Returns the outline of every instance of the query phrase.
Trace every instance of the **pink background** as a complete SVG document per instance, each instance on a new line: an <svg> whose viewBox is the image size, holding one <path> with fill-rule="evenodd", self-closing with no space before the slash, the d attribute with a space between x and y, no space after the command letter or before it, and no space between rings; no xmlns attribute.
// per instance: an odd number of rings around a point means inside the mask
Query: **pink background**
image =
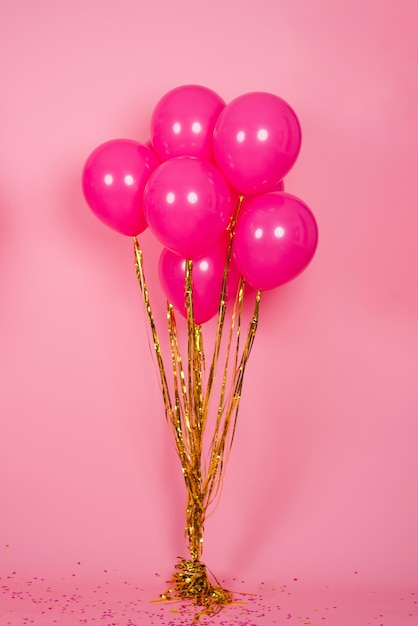
<svg viewBox="0 0 418 626"><path fill-rule="evenodd" d="M311 267L293 283L264 296L259 330L246 378L238 428L219 507L207 523L204 558L216 575L275 583L296 577L310 584L351 584L355 576L366 584L412 589L418 582L418 402L417 159L418 155L417 36L418 6L414 0L213 0L207 3L194 0L76 0L72 2L3 0L0 30L1 98L0 133L0 409L0 576L12 571L59 577L81 562L86 579L106 569L148 583L158 571L165 580L179 554L184 554L183 527L184 491L148 346L146 321L134 272L131 240L106 229L88 210L81 194L80 171L91 149L108 138L129 137L146 142L151 111L164 92L183 83L199 83L214 89L227 101L249 90L271 91L290 101L302 123L303 145L298 162L287 179L287 189L310 205L320 225L320 246ZM142 239L159 324L163 323L163 301L156 278L157 246L148 233Z"/></svg>

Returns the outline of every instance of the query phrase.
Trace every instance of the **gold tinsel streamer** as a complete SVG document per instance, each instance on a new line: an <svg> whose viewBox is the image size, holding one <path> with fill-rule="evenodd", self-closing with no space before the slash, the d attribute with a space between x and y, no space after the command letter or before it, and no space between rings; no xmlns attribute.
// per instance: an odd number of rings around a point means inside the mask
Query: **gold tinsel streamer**
<svg viewBox="0 0 418 626"><path fill-rule="evenodd" d="M253 313L243 348L241 344L243 303L245 284L242 278L233 306L224 352L224 361L214 428L210 441L208 459L204 459L204 437L208 422L210 402L215 391L215 381L221 355L221 346L225 328L227 285L234 225L232 224L227 262L225 267L213 353L208 373L205 377L205 358L202 329L194 320L194 308L192 282L193 264L190 260L186 262L185 287L187 318L187 363L185 368L181 352L173 306L167 302L167 326L171 356L172 388L169 383L145 278L143 256L138 240L134 237L135 267L151 331L153 347L156 357L166 417L172 428L177 452L180 462L187 492L186 521L185 533L191 559L183 559L176 565L169 590L160 597L164 600L187 599L203 609L195 615L194 621L198 621L201 615L213 615L232 602L231 592L211 583L206 567L201 561L204 525L208 509L217 500L222 484L223 473L234 435L242 389L245 370L254 340L258 323L261 292L256 293Z"/></svg>

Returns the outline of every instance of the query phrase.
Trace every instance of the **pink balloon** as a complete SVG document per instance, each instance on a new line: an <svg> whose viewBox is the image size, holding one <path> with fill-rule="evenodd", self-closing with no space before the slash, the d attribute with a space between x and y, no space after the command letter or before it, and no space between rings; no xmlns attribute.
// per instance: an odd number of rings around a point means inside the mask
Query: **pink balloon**
<svg viewBox="0 0 418 626"><path fill-rule="evenodd" d="M238 97L225 107L220 114L215 127L213 143L215 160L218 166L232 186L236 188L240 193L253 195L267 192L288 173L297 158L301 143L301 134L299 122L294 112L286 102L274 94L262 92L251 92Z"/></svg>
<svg viewBox="0 0 418 626"><path fill-rule="evenodd" d="M205 160L211 160L213 155L212 144L213 129L219 115L226 103L213 91L205 87L197 85L186 85L174 89L163 96L154 109L151 122L151 133L153 146L162 161L178 156L195 156Z"/></svg>
<svg viewBox="0 0 418 626"><path fill-rule="evenodd" d="M229 242L229 234L219 240L203 255L193 261L192 277L193 291L194 316L196 324L202 324L218 313ZM159 264L159 275L161 284L166 297L183 316L187 317L185 301L185 286L186 260L165 248L161 254ZM227 299L235 296L240 277L234 262L231 259L227 282Z"/></svg>
<svg viewBox="0 0 418 626"><path fill-rule="evenodd" d="M144 196L144 211L147 222L152 232L163 245L183 257L191 259L201 255L220 237L227 227L235 210L230 189L222 174L211 163L188 157L178 157L162 163L152 174L146 186Z"/></svg>
<svg viewBox="0 0 418 626"><path fill-rule="evenodd" d="M282 179L271 188L270 191L285 191L284 180Z"/></svg>
<svg viewBox="0 0 418 626"><path fill-rule="evenodd" d="M269 191L269 192L278 191L283 191L285 190L284 185L284 180L282 179L272 187ZM242 207L243 205L244 207L248 200L261 194L255 194L253 195L248 195L244 196Z"/></svg>
<svg viewBox="0 0 418 626"><path fill-rule="evenodd" d="M159 162L154 152L149 148L132 140L120 139L106 142L97 147L89 156L83 170L82 183L85 198L90 207L97 217L110 227L123 234L132 236L141 233L147 226L143 212L142 197L146 182L154 169L158 166Z"/></svg>
<svg viewBox="0 0 418 626"><path fill-rule="evenodd" d="M267 290L277 287L295 278L310 262L316 250L318 238L317 224L311 211L301 200L294 196L283 192L275 192L257 196L248 200L238 215L233 243L233 256L239 270L250 285L256 289Z"/></svg>

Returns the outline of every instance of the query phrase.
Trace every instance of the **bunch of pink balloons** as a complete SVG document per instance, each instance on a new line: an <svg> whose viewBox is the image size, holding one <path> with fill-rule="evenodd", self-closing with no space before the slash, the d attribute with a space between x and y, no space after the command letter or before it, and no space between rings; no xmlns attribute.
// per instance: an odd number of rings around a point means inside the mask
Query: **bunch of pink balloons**
<svg viewBox="0 0 418 626"><path fill-rule="evenodd" d="M293 195L284 192L283 179L295 162L301 146L300 124L291 107L281 97L265 92L249 92L226 104L214 91L200 85L186 85L174 89L163 96L154 109L151 120L151 141L145 145L129 139L111 140L97 147L88 158L83 171L83 190L87 202L95 214L110 227L125 235L138 235L148 227L164 247L160 258L159 273L162 286L169 301L185 316L185 260L193 259L192 274L195 322L201 324L217 314L228 255L230 225L235 221L231 260L227 284L229 297L235 294L240 275L256 290L272 289L292 280L308 265L317 248L318 232L315 218L306 204Z"/></svg>

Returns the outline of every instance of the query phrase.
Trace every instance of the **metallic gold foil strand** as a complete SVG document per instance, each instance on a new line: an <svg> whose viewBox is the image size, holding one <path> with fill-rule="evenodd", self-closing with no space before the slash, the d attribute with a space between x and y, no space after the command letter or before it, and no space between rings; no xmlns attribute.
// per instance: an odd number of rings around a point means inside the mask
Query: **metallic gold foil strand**
<svg viewBox="0 0 418 626"><path fill-rule="evenodd" d="M180 426L183 432L183 439L187 445L188 440L187 438L190 431L190 409L183 365L178 340L176 321L173 306L169 303L167 303L168 332L172 359L173 377L174 388L176 403L176 408L178 405L178 410L180 418L180 424L176 422L175 427ZM179 390L180 386L181 394Z"/></svg>
<svg viewBox="0 0 418 626"><path fill-rule="evenodd" d="M216 375L216 371L222 339L223 330L225 319L227 304L227 289L228 279L232 254L232 246L235 233L235 225L244 197L240 196L238 200L237 208L228 228L230 234L226 262L224 270L222 287L218 313L218 320L213 353L206 391L205 402L205 410L207 411L214 382Z"/></svg>
<svg viewBox="0 0 418 626"><path fill-rule="evenodd" d="M218 316L218 324L211 366L209 376L205 399L205 412L209 411L209 403L217 370L224 327L227 301L227 286L232 254L232 246L235 233L235 225L243 200L243 196L240 196L236 213L229 226L230 236L226 262L224 270ZM232 314L225 359L224 374L221 386L221 395L218 406L215 428L210 449L210 469L207 475L206 483L207 495L207 507L212 501L211 493L214 487L215 477L218 470L222 473L223 461L222 457L215 451L219 436L223 414L223 406L225 393L228 377L229 359L235 322L236 298ZM240 327L237 328L237 345L236 350L239 350L239 339ZM238 293L242 295L244 282L242 278ZM220 486L220 485L215 491L215 498Z"/></svg>
<svg viewBox="0 0 418 626"><path fill-rule="evenodd" d="M256 332L258 323L261 292L259 291L256 296L254 314L248 332L246 341L241 358L239 366L235 371L234 382L233 380L232 390L226 410L225 424L229 426L232 421L232 432L230 438L228 449L226 451L226 459L225 452L227 428L225 428L220 444L222 459L226 462L228 456L231 448L235 432L236 423L241 396L245 369L250 355ZM231 419L234 414L234 420Z"/></svg>
<svg viewBox="0 0 418 626"><path fill-rule="evenodd" d="M206 497L206 509L213 502L212 493L215 486L215 479L218 469L221 471L223 466L222 458L216 453L214 453L219 436L223 414L223 399L225 392L228 377L229 357L234 327L235 313L233 310L231 321L226 352L224 370L224 374L221 386L221 396L218 407L215 426L209 453L210 461L209 469L206 473L206 481L205 485ZM227 293L227 283L231 259L234 228L235 220L231 224L231 231L226 263L223 278L218 317L218 324L212 361L204 403L204 412L208 413L210 399L216 374L219 359L225 320ZM220 484L214 493L218 492Z"/></svg>
<svg viewBox="0 0 418 626"><path fill-rule="evenodd" d="M233 314L236 314L238 319L237 324L237 335L235 357L235 366L234 370L236 371L238 366L239 360L240 347L241 331L241 322L243 309L243 305L245 290L245 280L242 278L240 283L234 308Z"/></svg>
<svg viewBox="0 0 418 626"><path fill-rule="evenodd" d="M236 347L236 354L239 350L239 341L241 329L241 315L244 287L244 279L241 280L234 303L231 319L226 349L225 358L224 370L219 401L218 405L216 422L210 450L210 470L207 475L207 485L206 483L208 506L213 503L218 496L221 486L224 463L223 446L219 444L219 440L225 441L229 425L227 421L221 426L223 420L225 420L225 410L224 401L228 377L228 373L231 351L234 339L235 320L237 319L235 335ZM225 434L221 435L221 428L222 428ZM234 361L237 361L237 354ZM238 364L235 363L235 370Z"/></svg>
<svg viewBox="0 0 418 626"><path fill-rule="evenodd" d="M136 237L134 237L135 268L137 277L143 296L145 308L148 316L153 340L154 350L156 355L160 378L166 416L170 417L172 410L172 406L162 354L160 343L152 311L143 268L143 254Z"/></svg>
<svg viewBox="0 0 418 626"><path fill-rule="evenodd" d="M225 320L227 305L227 283L229 272L232 250L233 230L231 230L226 263L224 271L219 308L218 313L217 327L211 364L208 379L205 398L205 408L207 411L213 386L216 376L216 372L222 340L223 331Z"/></svg>
<svg viewBox="0 0 418 626"><path fill-rule="evenodd" d="M245 281L242 277L241 279L235 300L232 313L228 339L225 356L225 362L220 397L218 405L218 415L222 415L224 408L224 403L228 380L229 366L231 351L233 345L234 333L235 328L235 372L238 362L239 348L240 344L241 328L242 310Z"/></svg>
<svg viewBox="0 0 418 626"><path fill-rule="evenodd" d="M190 404L184 379L184 374L177 334L174 312L169 304L169 334L172 353L173 371L177 393L176 399L181 407L180 396L178 389L178 371L179 369L182 389L182 398L186 408L179 411L175 427L180 428L183 434L182 441L184 449L184 454L180 456L183 474L187 492L186 525L185 531L191 556L198 558L203 534L204 513L202 503L200 472L200 467L196 460L193 443L193 416L190 408Z"/></svg>
<svg viewBox="0 0 418 626"><path fill-rule="evenodd" d="M254 311L243 352L240 364L236 372L235 383L233 389L232 401L230 409L231 413L235 410L235 416L233 421L233 425L228 454L231 448L234 438L236 428L239 406L241 398L245 369L247 365L253 345L258 326L261 297L261 291L259 290L256 295Z"/></svg>
<svg viewBox="0 0 418 626"><path fill-rule="evenodd" d="M188 350L189 372L189 393L194 419L194 426L201 432L204 419L203 412L203 383L204 361L202 335L201 330L201 325L195 324L194 315L194 306L192 276L193 263L189 259L186 264L185 286L188 329Z"/></svg>
<svg viewBox="0 0 418 626"><path fill-rule="evenodd" d="M174 428L176 448L182 467L187 467L187 461L186 452L184 444L180 418L178 412L172 403L162 354L161 347L155 323L146 282L143 264L143 254L136 237L134 237L135 268L137 277L143 296L145 308L148 316L153 341L153 345L157 360L166 417Z"/></svg>
<svg viewBox="0 0 418 626"><path fill-rule="evenodd" d="M224 410L224 419L219 439L213 441L213 446L211 454L211 470L208 474L206 487L208 494L208 498L212 503L217 496L222 486L223 469L229 455L235 432L238 413L242 390L245 368L248 361L258 325L261 290L256 295L253 317L250 324L245 344L239 365L235 370L232 385L232 392L227 405ZM240 316L241 318L242 299L238 296L238 316L239 320L237 326L241 327ZM226 446L229 438L229 447ZM232 424L232 434L230 432Z"/></svg>
<svg viewBox="0 0 418 626"><path fill-rule="evenodd" d="M190 410L190 425L188 433L190 464L188 478L186 485L188 496L186 511L186 533L188 540L188 545L191 556L194 561L199 561L203 545L203 535L205 515L204 496L202 489L202 456L203 434L205 417L203 413L203 366L204 360L201 350L202 346L201 327L194 322L194 309L192 275L193 264L190 259L186 263L185 284L185 291L187 318L188 336L187 348L188 352L188 399Z"/></svg>

